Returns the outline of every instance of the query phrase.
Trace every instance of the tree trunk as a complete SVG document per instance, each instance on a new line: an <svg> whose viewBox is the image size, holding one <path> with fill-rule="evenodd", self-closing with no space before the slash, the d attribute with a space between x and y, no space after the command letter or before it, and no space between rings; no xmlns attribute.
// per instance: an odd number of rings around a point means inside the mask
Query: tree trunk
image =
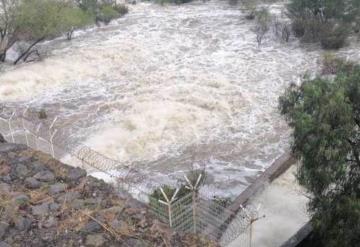
<svg viewBox="0 0 360 247"><path fill-rule="evenodd" d="M5 50L1 52L0 55L0 62L5 62L7 50Z"/></svg>
<svg viewBox="0 0 360 247"><path fill-rule="evenodd" d="M29 53L34 46L46 38L43 37L37 40L28 47L15 61L14 64L15 65Z"/></svg>

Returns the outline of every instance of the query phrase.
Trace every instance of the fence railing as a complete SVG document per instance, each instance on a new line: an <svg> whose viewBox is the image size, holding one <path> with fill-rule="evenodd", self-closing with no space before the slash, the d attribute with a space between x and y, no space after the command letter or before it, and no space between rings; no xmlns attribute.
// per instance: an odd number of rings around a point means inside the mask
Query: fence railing
<svg viewBox="0 0 360 247"><path fill-rule="evenodd" d="M243 208L236 212L228 209L216 200L209 198L203 198L198 192L198 185L200 178L193 185L185 176L185 186L189 189L188 193L177 198L176 194L169 199L165 193L162 199L156 198L151 194L151 190L144 191L142 188L136 187L137 182L146 179L151 180L143 172L108 157L84 145L76 143L69 144L62 138L57 138L57 136L66 136L67 133L63 133L63 129L55 127L58 120L58 118L44 120L27 117L28 108L22 111L12 111L8 108L2 108L2 113L0 113L0 132L8 142L24 144L34 149L50 154L53 158L64 161L74 166L79 166L87 170L88 172L97 171L101 172L112 178L117 186L121 189L127 191L138 199L148 203L150 210L162 221L178 232L192 233L203 235L208 238L217 241L224 247L238 237L242 245L238 247L246 247L251 246L251 231L252 217L253 213ZM152 181L152 190L161 188L163 185L157 181Z"/></svg>

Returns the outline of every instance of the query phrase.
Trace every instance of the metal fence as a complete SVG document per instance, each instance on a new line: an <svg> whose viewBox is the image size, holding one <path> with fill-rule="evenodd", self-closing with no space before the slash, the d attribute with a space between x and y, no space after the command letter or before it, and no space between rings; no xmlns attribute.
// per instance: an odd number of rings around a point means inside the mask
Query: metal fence
<svg viewBox="0 0 360 247"><path fill-rule="evenodd" d="M56 159L65 161L71 165L81 167L87 170L88 172L99 171L114 179L115 184L121 189L127 191L138 199L148 203L150 210L162 221L178 232L199 234L218 242L224 247L237 238L241 243L240 247L246 247L251 246L252 224L254 217L254 210L246 209L239 206L239 210L235 212L226 208L226 206L211 198L203 198L198 192L199 181L201 180L201 174L196 181L191 182L184 173L185 180L179 181L178 187L185 186L189 192L181 196L177 196L178 188L172 196L167 195L162 189L162 184L158 182L152 182L152 189L145 191L135 185L144 179L151 180L144 172L123 164L116 160L110 158L84 145L77 143L70 144L66 142L66 138L57 138L57 136L67 136L66 131L56 127L57 117L53 119L46 119L32 118L27 115L29 109L13 111L11 108L2 107L0 110L0 132L8 142L24 144L32 148L49 154ZM162 198L155 197L151 194L151 190L160 189L162 193ZM117 171L115 174L111 171Z"/></svg>

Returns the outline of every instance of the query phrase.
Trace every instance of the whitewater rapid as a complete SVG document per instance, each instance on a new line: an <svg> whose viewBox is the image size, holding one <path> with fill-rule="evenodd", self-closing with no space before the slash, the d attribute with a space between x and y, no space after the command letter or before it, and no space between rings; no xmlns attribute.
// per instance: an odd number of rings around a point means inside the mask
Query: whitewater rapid
<svg viewBox="0 0 360 247"><path fill-rule="evenodd" d="M68 143L83 143L107 156L146 171L151 171L159 175L173 174L192 168L205 167L213 183L207 187L209 193L235 195L242 191L254 178L289 148L289 129L277 109L278 97L291 82L299 82L302 75L307 71L314 71L318 64L319 52L315 49L302 47L295 40L287 44L273 40L270 34L259 48L257 44L252 22L245 19L240 7L230 6L226 2L213 1L204 3L195 3L178 6L161 6L144 2L130 7L129 14L105 27L94 28L76 33L71 42L60 39L43 44L43 49L47 56L41 61L6 69L0 76L0 100L16 108L30 107L36 109L45 108L49 118L59 117L55 128L67 129L68 135L55 138L65 138Z"/></svg>

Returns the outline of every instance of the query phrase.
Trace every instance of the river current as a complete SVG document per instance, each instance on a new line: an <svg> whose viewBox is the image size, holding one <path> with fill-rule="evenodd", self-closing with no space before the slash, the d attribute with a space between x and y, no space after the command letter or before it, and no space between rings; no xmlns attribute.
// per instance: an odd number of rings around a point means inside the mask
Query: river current
<svg viewBox="0 0 360 247"><path fill-rule="evenodd" d="M159 177L177 173L192 168L205 167L213 182L207 188L210 193L232 195L238 194L278 157L289 149L290 131L277 109L278 97L291 82L298 83L305 71L315 71L320 53L317 48L302 47L295 39L288 43L276 42L270 33L259 48L253 30L254 22L244 19L244 14L239 6L230 6L227 2L212 1L204 3L194 3L177 6L163 6L147 3L130 6L129 14L107 26L76 32L72 42L59 39L42 44L42 48L47 55L42 61L30 63L7 69L0 75L0 100L18 108L30 107L36 109L44 108L50 118L58 116L57 128L68 129L67 143L83 143L103 154L126 164L132 164L143 170L156 173ZM281 6L273 5L272 9L281 16ZM351 47L344 53L353 54Z"/></svg>

